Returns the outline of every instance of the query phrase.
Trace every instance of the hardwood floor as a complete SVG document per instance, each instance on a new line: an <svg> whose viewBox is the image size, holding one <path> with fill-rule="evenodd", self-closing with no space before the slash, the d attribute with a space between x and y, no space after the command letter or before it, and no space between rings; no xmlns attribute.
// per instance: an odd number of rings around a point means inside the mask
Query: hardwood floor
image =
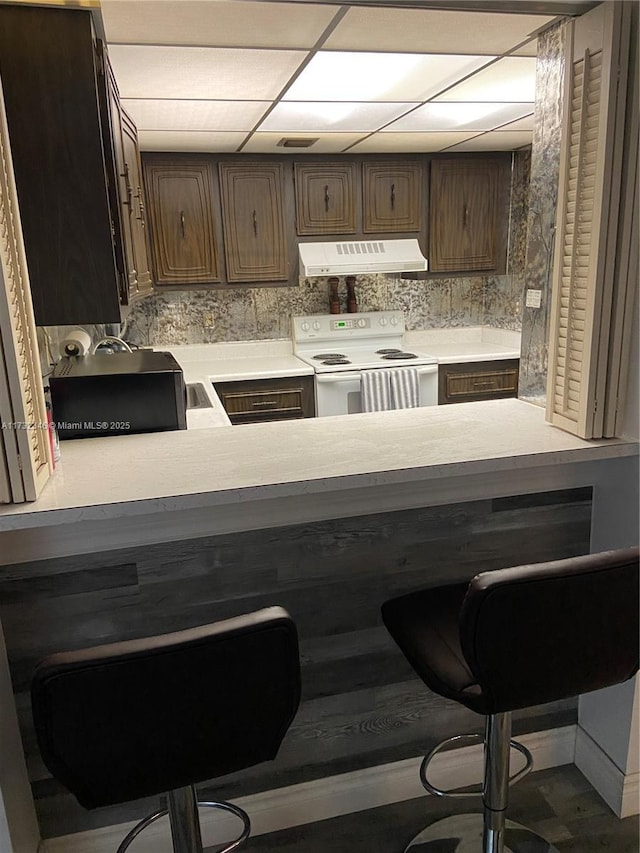
<svg viewBox="0 0 640 853"><path fill-rule="evenodd" d="M573 764L533 773L512 789L509 818L535 830L556 846L561 853L639 853L639 821L637 816L618 820ZM425 826L450 814L478 810L475 800L444 800L426 797L252 838L239 848L247 853L295 853L402 853L407 843ZM209 847L204 853L216 853L217 847Z"/></svg>

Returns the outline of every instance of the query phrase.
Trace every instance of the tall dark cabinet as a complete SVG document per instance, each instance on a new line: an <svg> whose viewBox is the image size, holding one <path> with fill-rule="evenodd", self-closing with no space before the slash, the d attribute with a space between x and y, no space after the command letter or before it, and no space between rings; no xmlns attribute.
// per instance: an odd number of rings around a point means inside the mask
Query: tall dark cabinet
<svg viewBox="0 0 640 853"><path fill-rule="evenodd" d="M98 46L89 10L0 4L0 68L36 322L41 325L104 323L121 322L121 309L137 286L137 269L127 237L128 215L123 219L123 194L126 202L125 166L116 91Z"/></svg>

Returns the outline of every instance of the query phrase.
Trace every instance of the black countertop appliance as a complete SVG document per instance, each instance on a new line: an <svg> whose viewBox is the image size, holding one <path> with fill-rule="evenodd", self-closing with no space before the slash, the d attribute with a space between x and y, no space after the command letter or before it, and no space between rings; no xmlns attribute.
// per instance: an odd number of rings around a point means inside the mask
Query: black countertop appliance
<svg viewBox="0 0 640 853"><path fill-rule="evenodd" d="M186 429L186 391L182 368L170 353L141 349L130 352L118 352L63 358L55 367L49 379L50 384L53 419L61 439L81 438Z"/></svg>

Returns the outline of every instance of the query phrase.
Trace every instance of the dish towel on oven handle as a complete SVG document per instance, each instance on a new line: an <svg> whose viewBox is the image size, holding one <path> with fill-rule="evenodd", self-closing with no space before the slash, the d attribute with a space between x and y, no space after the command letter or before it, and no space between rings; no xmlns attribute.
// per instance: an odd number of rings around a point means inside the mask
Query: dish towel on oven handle
<svg viewBox="0 0 640 853"><path fill-rule="evenodd" d="M393 408L398 409L420 407L420 387L418 370L415 368L399 368L394 370L390 371L390 385L393 404Z"/></svg>
<svg viewBox="0 0 640 853"><path fill-rule="evenodd" d="M361 388L361 400L363 412L372 412L387 411L393 409L390 381L390 375L394 371L378 369L364 370L360 373Z"/></svg>
<svg viewBox="0 0 640 853"><path fill-rule="evenodd" d="M361 371L361 388L362 412L375 412L416 407L420 406L420 399L419 376L416 368L398 368L390 370L376 369Z"/></svg>

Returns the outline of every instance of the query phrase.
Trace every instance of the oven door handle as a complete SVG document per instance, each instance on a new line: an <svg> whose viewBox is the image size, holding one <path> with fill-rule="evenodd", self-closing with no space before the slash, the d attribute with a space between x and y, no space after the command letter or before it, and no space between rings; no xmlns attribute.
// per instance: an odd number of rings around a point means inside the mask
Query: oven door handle
<svg viewBox="0 0 640 853"><path fill-rule="evenodd" d="M320 384L326 384L338 382L344 382L358 380L362 372L367 372L358 370L359 371L348 371L333 373L316 374L316 382ZM432 374L438 372L438 364L424 365L416 368L418 375ZM402 369L400 368L390 368L393 369ZM374 370L377 368L372 368L370 370Z"/></svg>

